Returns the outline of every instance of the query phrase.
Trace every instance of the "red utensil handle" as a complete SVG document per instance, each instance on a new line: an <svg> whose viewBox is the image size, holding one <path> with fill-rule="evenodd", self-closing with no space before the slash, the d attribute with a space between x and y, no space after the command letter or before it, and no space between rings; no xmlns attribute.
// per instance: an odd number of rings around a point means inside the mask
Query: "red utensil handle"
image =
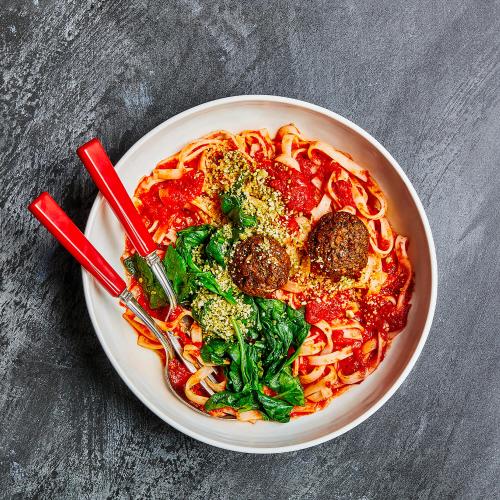
<svg viewBox="0 0 500 500"><path fill-rule="evenodd" d="M47 192L43 192L27 207L33 214L49 231L89 273L93 275L106 290L112 295L116 297L120 295L126 288L126 284L122 279L84 235L51 196Z"/></svg>
<svg viewBox="0 0 500 500"><path fill-rule="evenodd" d="M123 226L134 246L141 256L145 257L157 249L157 246L150 235L124 187L100 141L96 137L85 144L78 148L77 153L86 168L100 191L110 205Z"/></svg>

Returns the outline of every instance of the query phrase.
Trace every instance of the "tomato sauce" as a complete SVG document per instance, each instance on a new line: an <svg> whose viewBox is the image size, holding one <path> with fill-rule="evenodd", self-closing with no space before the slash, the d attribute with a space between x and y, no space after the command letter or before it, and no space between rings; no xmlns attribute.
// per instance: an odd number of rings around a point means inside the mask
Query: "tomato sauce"
<svg viewBox="0 0 500 500"><path fill-rule="evenodd" d="M283 217L284 221L286 226L291 233L294 234L298 233L300 229L299 225L295 217L287 217L289 218Z"/></svg>
<svg viewBox="0 0 500 500"><path fill-rule="evenodd" d="M315 342L313 343L317 344L322 342L325 344L327 343L327 339L325 333L319 328L313 325L314 326L311 326L310 332L311 336L315 336Z"/></svg>
<svg viewBox="0 0 500 500"><path fill-rule="evenodd" d="M173 332L178 339L182 347L186 346L184 345L192 344L190 337L178 326L174 329L174 331Z"/></svg>
<svg viewBox="0 0 500 500"><path fill-rule="evenodd" d="M172 211L181 209L185 204L201 194L203 189L204 175L202 171L198 170L191 170L183 175L181 179L172 180L159 183L159 187L158 191L161 202Z"/></svg>
<svg viewBox="0 0 500 500"><path fill-rule="evenodd" d="M353 355L338 362L339 368L342 372L342 373L346 375L350 375L358 370L362 370L366 368L366 366L362 358L362 354L359 347L353 349Z"/></svg>
<svg viewBox="0 0 500 500"><path fill-rule="evenodd" d="M277 393L273 390L271 389L267 386L263 386L263 393L268 396L273 397L277 395Z"/></svg>
<svg viewBox="0 0 500 500"><path fill-rule="evenodd" d="M184 208L174 213L175 214L171 217L169 226L178 231L185 229L191 226L203 223L197 213L195 213L188 209Z"/></svg>
<svg viewBox="0 0 500 500"><path fill-rule="evenodd" d="M308 357L304 356L300 356L302 357L299 357L299 370L298 368L299 375L304 375L310 372L311 371L311 367L308 360Z"/></svg>
<svg viewBox="0 0 500 500"><path fill-rule="evenodd" d="M168 367L168 373L171 384L174 389L181 397L185 398L184 388L188 380L192 374L189 371L186 367L181 361L176 358L169 360ZM202 396L207 396L206 392L203 389L200 384L197 384L190 389L196 394Z"/></svg>
<svg viewBox="0 0 500 500"><path fill-rule="evenodd" d="M300 154L296 158L302 170L307 173L312 178L317 177L321 180L323 184L327 182L331 175L334 171L341 172L341 167L329 157L322 153L315 151L311 159L305 154Z"/></svg>
<svg viewBox="0 0 500 500"><path fill-rule="evenodd" d="M167 207L164 206L159 196L158 192L162 183L157 183L150 188L148 192L142 193L139 197L141 204L139 207L139 212L149 227L155 220L164 220L168 219L170 213Z"/></svg>
<svg viewBox="0 0 500 500"><path fill-rule="evenodd" d="M339 203L341 207L349 206L356 207L352 194L352 186L350 182L342 180L340 180L332 184L332 187L338 199Z"/></svg>
<svg viewBox="0 0 500 500"><path fill-rule="evenodd" d="M313 300L307 303L305 310L305 318L307 322L314 325L315 324L322 320L330 323L334 320L345 316L346 307L351 298L352 293L350 289L345 291L339 292L332 298L325 300Z"/></svg>
<svg viewBox="0 0 500 500"><path fill-rule="evenodd" d="M168 180L154 184L148 191L140 194L139 198L142 203L139 207L139 211L141 215L150 226L154 221L158 221L162 224L167 224L172 219L174 228L184 228L196 222L191 212L185 209L185 204L191 201L202 193L204 178L203 172L197 170L193 170L183 175L181 179L172 180Z"/></svg>
<svg viewBox="0 0 500 500"><path fill-rule="evenodd" d="M183 390L184 387L191 374L182 362L175 358L169 361L168 365L168 369L171 385L177 390Z"/></svg>
<svg viewBox="0 0 500 500"><path fill-rule="evenodd" d="M394 304L388 301L383 302L383 298L381 298L368 302L365 306L365 320L369 326L380 332L385 336L390 332L397 331L403 328L406 324L408 315L410 308L410 304L406 303L398 310Z"/></svg>
<svg viewBox="0 0 500 500"><path fill-rule="evenodd" d="M298 155L296 159L298 162L302 173L310 180L316 176L322 178L322 170L320 166L315 163L306 156L301 154L302 155Z"/></svg>
<svg viewBox="0 0 500 500"><path fill-rule="evenodd" d="M266 182L272 188L280 192L287 207L291 212L309 214L314 207L315 209L321 198L321 192L311 182L311 177L305 172L295 170L281 163L261 157L256 156L258 168L265 170L269 175Z"/></svg>

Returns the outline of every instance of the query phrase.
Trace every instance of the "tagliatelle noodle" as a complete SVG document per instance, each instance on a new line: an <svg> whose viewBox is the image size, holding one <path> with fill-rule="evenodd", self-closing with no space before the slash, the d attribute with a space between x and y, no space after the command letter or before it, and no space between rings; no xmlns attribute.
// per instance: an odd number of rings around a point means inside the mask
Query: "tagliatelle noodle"
<svg viewBox="0 0 500 500"><path fill-rule="evenodd" d="M192 402L198 405L202 406L208 401L208 397L198 395L191 389L202 381L206 379L214 370L214 368L209 366L203 366L190 376L186 383L185 390L185 394L188 399Z"/></svg>

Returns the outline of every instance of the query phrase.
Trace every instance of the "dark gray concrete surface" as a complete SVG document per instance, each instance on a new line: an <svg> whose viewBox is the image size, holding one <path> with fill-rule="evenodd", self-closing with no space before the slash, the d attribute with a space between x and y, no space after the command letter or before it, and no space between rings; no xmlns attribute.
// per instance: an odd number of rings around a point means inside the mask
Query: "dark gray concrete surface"
<svg viewBox="0 0 500 500"><path fill-rule="evenodd" d="M1 255L0 314L0 498L278 498L382 498L498 498L500 470L500 209L499 2L466 0L386 1L177 1L2 0L0 6L2 87L0 125ZM47 188L82 227L97 191L75 156L75 148L93 135L101 136L115 162L146 132L169 117L192 106L219 97L250 93L278 94L307 100L338 112L368 130L392 152L416 187L428 214L436 242L440 277L438 304L432 332L417 365L396 395L368 421L336 440L309 450L276 456L256 456L228 452L196 442L165 425L134 397L111 367L93 332L83 300L80 269L27 212L25 206L38 193Z"/></svg>

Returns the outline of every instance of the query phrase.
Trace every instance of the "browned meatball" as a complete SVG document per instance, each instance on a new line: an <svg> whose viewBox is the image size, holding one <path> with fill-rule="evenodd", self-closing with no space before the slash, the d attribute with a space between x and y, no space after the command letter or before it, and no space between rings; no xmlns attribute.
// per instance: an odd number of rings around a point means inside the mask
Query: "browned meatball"
<svg viewBox="0 0 500 500"><path fill-rule="evenodd" d="M230 275L235 284L245 293L249 295L265 297L270 293L280 288L287 282L291 266L290 258L284 247L271 237L257 235L240 242L236 247L229 268Z"/></svg>
<svg viewBox="0 0 500 500"><path fill-rule="evenodd" d="M337 281L343 276L355 279L359 278L362 269L366 266L368 257L369 234L362 221L356 216L343 211L329 213L322 216L310 233L308 243L309 255L314 266L322 273Z"/></svg>

